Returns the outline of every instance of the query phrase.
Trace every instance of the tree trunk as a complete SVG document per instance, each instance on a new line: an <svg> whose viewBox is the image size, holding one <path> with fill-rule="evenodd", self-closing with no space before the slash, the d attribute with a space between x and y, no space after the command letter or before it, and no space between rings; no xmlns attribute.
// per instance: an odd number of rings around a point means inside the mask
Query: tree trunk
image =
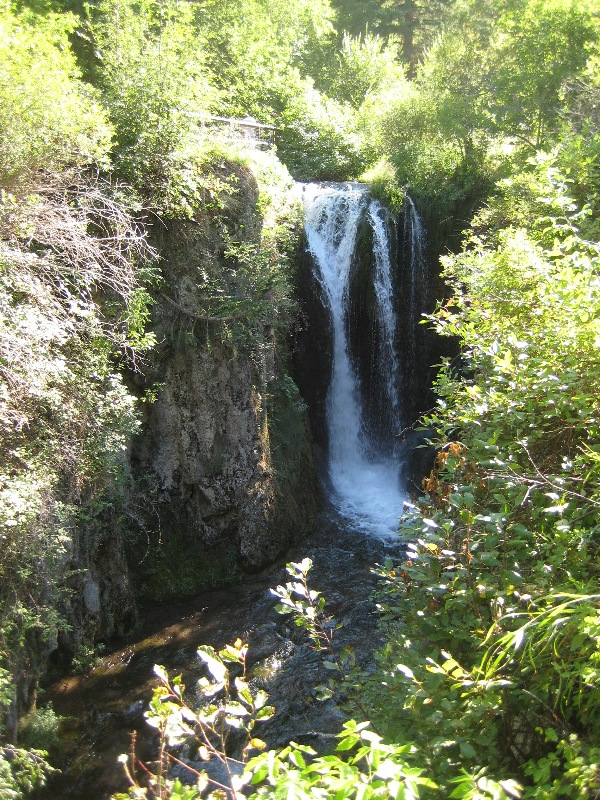
<svg viewBox="0 0 600 800"><path fill-rule="evenodd" d="M417 26L417 10L415 0L404 0L404 6L403 19L401 23L402 30L403 52L403 57L408 66L408 77L413 78L416 70L417 56L414 39L415 30Z"/></svg>

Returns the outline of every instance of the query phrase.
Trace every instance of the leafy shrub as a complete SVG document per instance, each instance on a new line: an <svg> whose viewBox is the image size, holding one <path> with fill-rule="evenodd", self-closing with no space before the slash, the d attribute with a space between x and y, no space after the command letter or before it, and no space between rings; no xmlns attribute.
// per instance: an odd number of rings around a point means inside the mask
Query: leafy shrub
<svg viewBox="0 0 600 800"><path fill-rule="evenodd" d="M363 174L362 178L370 184L370 194L396 213L401 211L405 197L405 191L399 184L397 172L393 165L386 161L380 161L370 170Z"/></svg>
<svg viewBox="0 0 600 800"><path fill-rule="evenodd" d="M154 692L146 718L160 732L160 757L156 768L139 773L135 768L135 754L120 757L130 786L127 794L117 794L114 799L159 797L165 800L194 800L201 795L213 798L237 798L248 793L252 800L262 797L349 798L360 800L378 797L409 800L440 795L469 800L508 800L520 797L520 786L512 779L493 780L483 768L470 771L461 767L475 752L466 738L460 741L463 760L457 762L443 785L436 784L430 773L440 771L427 762L428 749L421 740L387 744L368 722L346 721L337 737L335 752L320 757L312 748L292 742L280 751L267 751L265 742L253 736L257 723L273 716L277 710L266 705L268 695L247 683L245 669L247 647L239 640L217 653L212 647L200 647L197 654L209 673L198 682L201 706L194 710L185 702L180 677L171 680L162 666L154 667L161 684ZM325 599L308 585L307 575L312 566L310 559L286 565L291 580L271 591L280 601L278 612L291 615L296 625L306 631L314 649L324 654L323 664L334 677L328 687L317 687L319 700L330 699L342 685L347 690L356 677L352 659L337 651L333 637L336 626L325 611ZM198 764L190 764L185 753L190 744L201 760L221 763L226 777L218 781ZM467 678L456 662L448 660L443 666L430 669L444 676L437 686L442 686L444 678L452 682L456 696L456 678ZM422 711L428 701L424 686L405 665L400 665L397 670L415 682L414 697L421 696ZM188 785L169 776L171 761L188 770ZM441 720L438 713L432 725L439 729ZM476 695L478 690L467 689L467 694ZM446 697L445 710L453 707ZM451 717L445 727L458 721ZM355 688L364 693L364 683ZM173 753L179 748L181 759Z"/></svg>
<svg viewBox="0 0 600 800"><path fill-rule="evenodd" d="M23 800L27 797L31 796L32 792L45 784L47 775L53 771L45 760L46 753L42 751L28 751L17 747L5 746L0 753L0 789L5 800Z"/></svg>
<svg viewBox="0 0 600 800"><path fill-rule="evenodd" d="M32 791L44 785L47 777L53 770L46 759L47 755L46 750L27 749L7 744L0 748L0 788L1 796L7 800L22 800L31 795ZM0 711L2 715L10 705L12 701L14 689L10 675L7 670L0 668ZM52 733L55 729L55 718L53 712L49 714L42 714L42 727L46 727ZM45 744L35 740L35 735L34 740L25 744L32 748L41 743L45 749ZM0 722L0 734L5 735L5 726Z"/></svg>
<svg viewBox="0 0 600 800"><path fill-rule="evenodd" d="M546 157L533 164L526 196L509 190L481 219L522 218L530 202L530 235L522 229L492 230L488 242L484 225L459 254L444 259L453 299L441 305L432 319L441 334L458 336L463 346L461 362L445 364L437 380L438 406L425 420L437 433L438 460L401 528L409 543L406 558L381 570L388 584L379 601L384 620L389 626L389 643L380 655L387 691L373 689L376 722L387 736L411 739L425 752L435 781L447 784L461 762L474 771L483 766L494 776L509 771L526 783L524 797L569 797L569 781L576 782L580 796L589 796L597 787L597 705L600 700L598 649L597 545L600 508L597 453L599 388L595 353L598 345L599 249L578 234L579 213L565 191L566 185ZM559 746L574 730L580 735Z"/></svg>
<svg viewBox="0 0 600 800"><path fill-rule="evenodd" d="M570 86L569 102L574 109L588 90L578 82L586 73L586 63L597 34L586 7L561 2L546 4L530 0L509 7L469 6L470 23L460 22L460 16L439 36L423 58L414 80L398 88L378 112L376 107L365 124L380 145L380 152L397 168L400 185L410 187L411 193L431 215L430 231L448 217L458 217L455 226L459 231L492 189L493 183L541 147L550 147L560 128L559 110L564 101L564 86Z"/></svg>
<svg viewBox="0 0 600 800"><path fill-rule="evenodd" d="M321 94L307 83L301 85L299 94L294 98L290 98L281 115L281 130L277 139L278 154L296 180L343 180L356 177L362 173L366 165L366 159L362 149L362 140L353 121L353 113L350 107L334 101Z"/></svg>
<svg viewBox="0 0 600 800"><path fill-rule="evenodd" d="M189 147L198 123L192 113L208 110L215 96L203 64L201 35L195 25L192 6L174 1L163 5L124 3L107 0L96 10L91 31L100 55L96 79L102 89L104 101L115 131L114 167L120 176L142 192L143 196L161 208L162 197L185 164L184 150Z"/></svg>
<svg viewBox="0 0 600 800"><path fill-rule="evenodd" d="M74 164L86 165L93 162L105 164L110 144L111 129L99 103L98 93L79 79L80 75L69 47L68 37L76 23L70 15L52 15L42 18L31 16L16 17L5 10L0 15L0 61L2 68L0 75L0 186L5 190L14 190L23 182L30 183L41 169L54 173Z"/></svg>
<svg viewBox="0 0 600 800"><path fill-rule="evenodd" d="M341 102L349 103L357 111L369 96L377 98L381 92L404 76L404 71L398 62L393 40L385 44L383 40L367 32L364 36L355 38L347 34L343 36L341 47L337 55L338 64L328 94Z"/></svg>
<svg viewBox="0 0 600 800"><path fill-rule="evenodd" d="M26 673L32 683L41 672L45 656L55 647L59 633L69 630L66 618L74 552L83 564L97 545L98 519L113 513L122 508L127 478L125 451L138 423L135 399L127 390L117 364L128 355L133 363L154 340L145 333L149 297L139 278L155 255L113 186L83 172L78 161L66 163L61 174L54 174L52 163L27 184L28 194L21 198L5 191L0 209L0 463L0 577L0 663L15 680L11 687L11 715L4 712L7 741L16 741L16 716L22 712L23 694L18 683ZM15 755L8 770L18 784L45 762L35 752L31 758Z"/></svg>
<svg viewBox="0 0 600 800"><path fill-rule="evenodd" d="M62 718L57 715L51 705L49 705L35 710L21 720L19 728L19 739L21 746L29 750L36 749L55 753L61 749L61 741L57 732Z"/></svg>

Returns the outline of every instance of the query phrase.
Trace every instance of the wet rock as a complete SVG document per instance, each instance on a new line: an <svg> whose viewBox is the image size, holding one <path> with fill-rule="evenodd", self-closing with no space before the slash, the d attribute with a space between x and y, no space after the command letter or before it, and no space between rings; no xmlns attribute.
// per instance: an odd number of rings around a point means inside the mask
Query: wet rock
<svg viewBox="0 0 600 800"><path fill-rule="evenodd" d="M232 788L231 776L240 776L243 771L243 764L233 758L229 758L221 760L217 758L212 758L206 761L202 761L190 759L185 759L184 764L178 764L171 768L170 773L170 777L174 779L178 778L184 785L195 785L197 780L196 772L204 772L213 785L209 788L223 787Z"/></svg>

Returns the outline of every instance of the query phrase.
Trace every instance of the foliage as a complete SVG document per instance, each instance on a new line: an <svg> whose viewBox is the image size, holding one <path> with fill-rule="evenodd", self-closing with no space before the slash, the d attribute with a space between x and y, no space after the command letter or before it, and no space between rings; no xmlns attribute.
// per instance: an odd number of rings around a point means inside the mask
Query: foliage
<svg viewBox="0 0 600 800"><path fill-rule="evenodd" d="M49 184L19 205L7 195L0 218L3 240L0 244L0 353L2 376L0 392L0 433L4 456L1 463L0 512L4 544L0 566L4 578L1 601L2 658L8 658L38 626L43 637L55 638L74 527L82 505L92 517L102 509L101 494L123 496L125 443L138 424L133 402L112 362L117 347L136 354L153 341L143 335L146 303L132 264L133 257L148 258L153 254L121 203L98 191L98 185L66 172L64 178L72 185ZM29 248L23 241L23 230L28 232Z"/></svg>
<svg viewBox="0 0 600 800"><path fill-rule="evenodd" d="M306 75L306 67L320 61L319 52L332 32L331 13L327 0L301 0L292 8L283 0L270 0L263 2L255 0L212 0L205 5L202 25L206 38L207 59L222 97L222 112L235 117L253 116L264 122L273 122Z"/></svg>
<svg viewBox="0 0 600 800"><path fill-rule="evenodd" d="M159 4L123 2L119 0L106 0L93 14L91 30L99 56L96 79L103 91L103 97L115 131L114 166L119 174L153 203L162 208L162 196L183 167L185 150L193 136L198 121L188 112L209 111L215 95L203 64L202 38L194 24L194 12L192 6L174 1Z"/></svg>
<svg viewBox="0 0 600 800"><path fill-rule="evenodd" d="M293 791L295 797L304 799L337 797L361 800L379 797L384 798L414 800L420 797L422 788L436 789L435 783L407 761L405 756L413 750L411 745L385 745L379 736L370 729L368 722L358 724L352 720L344 724L338 737L339 741L334 754L315 758L306 758L317 755L311 748L292 743L277 754L271 751L257 755L248 764L253 784L264 782L250 797L289 797Z"/></svg>
<svg viewBox="0 0 600 800"><path fill-rule="evenodd" d="M309 588L308 584L307 575L312 566L310 558L298 563L291 562L287 564L286 569L292 580L271 590L272 594L279 598L280 603L275 606L278 613L293 615L295 624L307 631L314 648L319 651L323 649L331 650L333 633L335 627L324 613L325 599L320 592Z"/></svg>
<svg viewBox="0 0 600 800"><path fill-rule="evenodd" d="M48 776L54 771L46 759L48 753L44 750L32 749L41 742L33 740L26 743L26 747L19 747L7 744L0 748L0 790L4 799L11 800L21 800L30 795L33 790L44 785ZM9 672L0 667L0 709L3 713L11 704L14 690ZM52 713L47 718L50 722L50 730L54 729ZM4 734L4 726L0 726L0 734Z"/></svg>
<svg viewBox="0 0 600 800"><path fill-rule="evenodd" d="M596 30L589 12L582 5L560 2L547 3L535 1L518 6L516 12L500 18L500 29L504 35L498 40L492 62L494 98L490 101L496 124L504 132L524 139L537 149L548 141L548 134L553 131L562 102L561 91L566 81L571 80L585 69L592 42L596 37Z"/></svg>
<svg viewBox="0 0 600 800"><path fill-rule="evenodd" d="M44 785L46 781L46 776L53 771L45 759L46 754L44 751L28 750L10 746L5 746L0 753L0 789L7 800L21 800L31 795L34 790Z"/></svg>
<svg viewBox="0 0 600 800"><path fill-rule="evenodd" d="M154 690L152 702L146 716L148 723L159 731L161 747L158 763L153 774L147 770L138 778L135 755L121 757L130 786L128 794L118 794L114 798L137 797L183 798L191 800L201 795L215 798L239 796L238 791L249 782L251 775L241 775L238 767L243 765L251 751L264 749L265 743L254 734L255 725L272 717L274 709L267 705L267 694L262 690L252 691L247 681L246 666L247 646L239 639L232 645L227 645L218 653L211 647L201 645L196 653L206 669L207 675L198 681L198 691L203 701L200 709L192 710L184 700L184 687L179 676L171 680L164 669L157 665L154 670L161 684ZM214 760L222 764L227 785L208 777L205 771L187 767L197 778L194 787L183 787L180 782L169 778L169 763L187 764L174 756L168 748L180 745L192 739L200 762ZM236 665L237 676L231 675L228 664ZM230 740L234 741L236 757L232 757Z"/></svg>
<svg viewBox="0 0 600 800"><path fill-rule="evenodd" d="M413 71L419 59L431 45L437 35L452 22L456 7L461 5L453 0L333 0L333 5L337 9L340 29L357 35L372 31L386 40L391 36L397 37L402 44L402 53L405 64Z"/></svg>
<svg viewBox="0 0 600 800"><path fill-rule="evenodd" d="M18 191L21 184L35 183L38 171L54 173L74 164L106 163L111 131L95 91L78 80L79 73L68 44L68 36L76 24L70 15L52 15L42 18L27 16L20 18L9 13L5 8L0 15L0 182L3 191Z"/></svg>
<svg viewBox="0 0 600 800"><path fill-rule="evenodd" d="M312 566L312 560L307 558L298 563L291 562L286 565L286 570L292 580L271 590L272 594L281 601L274 607L278 613L292 616L296 626L305 630L315 650L324 653L323 665L329 672L328 682L315 687L315 694L318 700L326 700L333 696L339 684L349 678L354 662L351 647L346 647L340 653L334 645L334 633L342 626L325 613L325 599L321 593L309 587L307 576Z"/></svg>
<svg viewBox="0 0 600 800"><path fill-rule="evenodd" d="M328 92L339 101L347 101L353 108L358 109L369 95L379 94L383 87L391 85L403 77L403 71L397 61L393 43L384 44L383 40L367 33L362 37L354 38L347 34L344 35L338 56L338 65Z"/></svg>
<svg viewBox="0 0 600 800"><path fill-rule="evenodd" d="M374 167L363 174L362 179L370 185L370 194L388 208L395 214L400 214L402 209L405 197L405 192L399 183L396 169L388 161L382 160L377 163Z"/></svg>
<svg viewBox="0 0 600 800"><path fill-rule="evenodd" d="M29 750L43 750L53 754L61 750L62 744L57 731L60 723L63 718L57 715L51 705L36 709L22 719L19 728L19 741L21 745Z"/></svg>
<svg viewBox="0 0 600 800"><path fill-rule="evenodd" d="M366 104L371 112L365 121L366 135L374 138L380 152L394 167L398 186L407 188L411 195L428 216L426 223L429 230L434 230L441 220L457 215L464 225L477 201L486 195L492 184L494 169L488 155L490 140L483 126L485 111L480 94L485 77L482 51L475 45L473 32L460 33L449 31L430 51L415 80L398 84L396 91L376 98L378 105Z"/></svg>
<svg viewBox="0 0 600 800"><path fill-rule="evenodd" d="M200 709L192 710L183 699L184 688L180 676L171 681L162 666L154 667L161 684L154 691L146 720L160 732L160 755L155 769L137 776L135 753L120 758L130 784L129 793L116 795L114 799L159 797L171 800L181 797L191 800L201 795L213 798L242 797L242 789L253 787L252 798L294 795L301 798L325 797L358 798L384 797L417 800L423 787L436 788L435 784L405 758L413 749L411 745L386 745L366 722L358 724L351 720L344 725L334 754L316 758L316 751L293 742L279 752L265 750L266 743L253 735L256 723L269 720L276 710L267 705L267 694L262 690L253 690L246 677L247 646L238 639L233 646L228 645L218 653L212 647L200 646L198 656L209 674L197 683L202 702ZM282 602L279 608L282 613L293 613L296 623L307 630L315 648L333 653L331 633L327 631L323 598L308 586L306 576L312 565L309 558L300 563L286 565L292 581L272 591ZM174 757L173 748L191 742L201 761L217 761L224 767L225 783L220 782L203 770L196 759ZM169 777L169 763L181 764L195 779L195 786L185 786ZM233 679L229 663L241 674ZM253 750L260 753L248 760Z"/></svg>
<svg viewBox="0 0 600 800"><path fill-rule="evenodd" d="M81 82L66 38L74 24L72 18L3 15L1 112L7 144L0 180L0 459L1 588L0 593L0 663L8 676L6 691L11 699L4 704L0 726L7 742L15 742L18 715L23 712L23 674L34 684L42 669L41 662L68 629L66 599L75 579L71 572L76 551L84 560L94 548L97 520L122 508L127 477L124 453L138 422L134 399L126 389L117 365L126 359L133 366L154 340L145 330L150 299L141 279L155 256L118 186L93 174L92 165L106 166L109 128L94 91ZM10 791L25 792L48 771L42 754L5 746L2 777Z"/></svg>
<svg viewBox="0 0 600 800"><path fill-rule="evenodd" d="M448 783L459 764L497 774L514 774L524 783L523 797L571 796L573 781L582 797L597 791L598 632L597 545L600 505L596 444L598 437L598 246L581 237L578 225L587 219L574 205L554 160L541 157L530 166L530 173L509 183L475 224L476 230L460 254L443 259L453 298L440 305L432 320L440 334L459 337L463 347L460 363L446 363L437 380L438 406L423 422L436 432L437 461L419 497L405 518L401 533L410 541L406 559L381 570L387 584L379 604L390 633L381 657L387 690L371 689L380 709L373 718L386 735L411 740L425 752L435 781ZM529 221L529 234L522 228L488 229L502 221Z"/></svg>
<svg viewBox="0 0 600 800"><path fill-rule="evenodd" d="M344 180L358 176L366 167L366 159L354 114L351 108L321 94L310 84L304 83L295 97L291 98L281 115L282 130L278 137L278 153L296 180Z"/></svg>
<svg viewBox="0 0 600 800"><path fill-rule="evenodd" d="M494 182L512 171L539 147L548 146L560 129L560 111L567 103L576 106L587 90L582 82L598 29L585 4L551 3L539 4L533 0L511 4L466 4L463 12L457 7L453 23L434 41L421 62L414 79L370 115L368 123L383 155L396 166L399 185L408 186L420 205L430 214L429 231L441 221L456 216L455 230L461 228L492 188Z"/></svg>
<svg viewBox="0 0 600 800"><path fill-rule="evenodd" d="M197 652L212 677L200 679L198 686L203 699L200 710L192 710L184 701L180 677L170 681L162 666L154 668L162 684L155 690L147 718L160 732L160 754L157 767L153 771L144 770L145 779L138 778L132 768L135 763L135 753L121 757L130 785L129 793L116 795L115 800L128 797L195 798L200 790L215 798L241 798L254 789L249 796L253 800L262 797L332 797L361 799L378 797L413 800L447 791L446 796L468 800L508 800L521 797L519 785L512 779L493 780L484 769L467 770L456 765L445 785L440 786L431 777L432 767L427 760L427 747L420 741L387 744L368 722L358 723L351 719L344 723L334 752L320 756L312 748L292 742L280 751L266 750L265 742L251 737L255 722L272 717L276 710L264 705L268 699L263 691L254 692L245 679L246 646L239 640L217 654L212 648L202 647ZM286 565L291 581L271 592L282 601L278 612L292 615L296 624L306 630L314 648L326 654L324 664L343 682L347 675L343 655L336 652L332 637L333 632L322 595L308 586L307 575L313 565L310 559ZM211 774L209 762L205 771L198 759L174 755L173 746L180 747L185 741L194 753L199 746L199 759L210 762L216 760L223 765L226 777L220 783ZM183 766L195 785L184 786L168 777L169 762ZM238 699L231 699L231 677L227 662L241 664L242 677L234 680ZM436 671L452 681L463 674L454 660ZM235 740L233 757L228 741L229 728L244 731L244 736ZM415 678L413 672L402 664L399 669L407 677ZM470 753L466 740L462 749L468 759ZM318 698L325 700L333 696L331 691ZM421 687L412 694L425 696ZM246 760L253 749L260 752ZM365 675L360 691L365 690Z"/></svg>

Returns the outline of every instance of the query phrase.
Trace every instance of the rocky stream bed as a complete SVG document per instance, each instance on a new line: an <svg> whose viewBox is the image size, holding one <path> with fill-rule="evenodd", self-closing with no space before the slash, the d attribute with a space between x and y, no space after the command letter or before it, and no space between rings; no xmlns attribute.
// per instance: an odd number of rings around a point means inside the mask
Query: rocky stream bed
<svg viewBox="0 0 600 800"><path fill-rule="evenodd" d="M64 678L48 688L45 699L52 703L57 714L67 718L62 727L64 746L62 770L40 796L45 800L108 800L113 792L125 789L126 783L117 758L130 749L132 731L136 731L136 751L142 759L153 759L156 741L143 716L157 680L153 673L153 664L162 664L171 675L182 674L184 683L191 688L202 671L195 649L202 643L219 648L239 637L249 644L248 661L250 678L267 692L277 714L261 727L261 736L271 748L281 747L291 739L323 750L331 736L339 731L346 714L332 700L318 701L314 689L328 678L320 655L310 648L305 633L293 624L291 617L277 614L271 588L289 580L284 563L310 558L314 565L309 575L309 585L325 595L327 612L342 626L335 634L336 649L351 646L358 664L368 669L377 645L377 619L372 595L377 579L371 569L387 557L398 558L403 548L398 540L385 542L351 529L330 510L318 516L313 533L289 552L286 558L240 584L220 590L206 592L178 604L145 608L137 633L118 643L96 668L87 674Z"/></svg>

